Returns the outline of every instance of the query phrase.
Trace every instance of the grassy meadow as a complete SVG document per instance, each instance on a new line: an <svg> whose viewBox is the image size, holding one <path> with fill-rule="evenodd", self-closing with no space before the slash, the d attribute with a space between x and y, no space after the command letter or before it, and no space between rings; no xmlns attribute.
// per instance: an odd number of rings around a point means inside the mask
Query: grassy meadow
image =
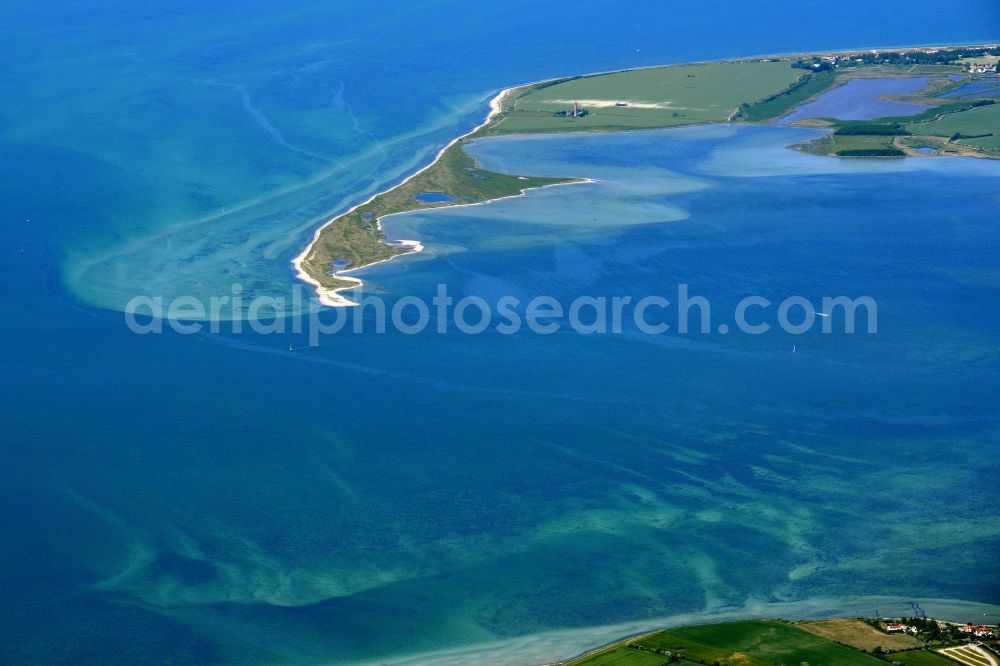
<svg viewBox="0 0 1000 666"><path fill-rule="evenodd" d="M835 153L846 151L882 149L884 150L893 148L893 136L865 136L843 135L834 135L831 138Z"/></svg>
<svg viewBox="0 0 1000 666"><path fill-rule="evenodd" d="M856 155L861 151L899 151L894 144L895 136L865 135L844 135L830 134L799 145L805 151L815 154L837 156L849 156Z"/></svg>
<svg viewBox="0 0 1000 666"><path fill-rule="evenodd" d="M517 97L504 115L484 133L497 134L566 131L640 129L725 121L744 103L752 103L783 91L800 78L804 71L791 68L789 62L745 62L696 64L633 70L575 78L532 88ZM558 117L555 112L571 110L574 100L589 114L583 117Z"/></svg>
<svg viewBox="0 0 1000 666"><path fill-rule="evenodd" d="M976 138L960 138L960 142L966 144L995 151L1000 151L1000 104L992 104L971 109L957 113L950 113L930 122L909 124L906 128L915 134L948 137L958 133L965 136L993 135Z"/></svg>
<svg viewBox="0 0 1000 666"><path fill-rule="evenodd" d="M856 619L835 619L829 620L801 622L796 625L801 629L836 642L841 643L863 650L869 651L879 647L885 650L898 650L911 648L923 645L922 641L910 634L887 634L878 630L866 623Z"/></svg>

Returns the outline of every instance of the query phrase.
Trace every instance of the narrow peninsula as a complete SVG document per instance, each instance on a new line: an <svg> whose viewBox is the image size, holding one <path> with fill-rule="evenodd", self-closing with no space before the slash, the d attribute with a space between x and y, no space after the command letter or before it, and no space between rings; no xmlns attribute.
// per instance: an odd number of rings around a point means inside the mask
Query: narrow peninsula
<svg viewBox="0 0 1000 666"><path fill-rule="evenodd" d="M422 249L418 241L387 241L380 221L391 214L441 207L479 204L548 186L588 182L577 177L556 178L506 174L483 169L464 149L478 138L512 134L634 130L723 123L779 123L828 129L827 135L792 148L814 154L845 158L893 158L927 156L966 156L1000 159L1000 77L997 73L1000 45L843 52L796 56L766 57L642 68L548 80L504 90L491 101L491 112L481 125L447 145L430 164L398 184L329 221L317 230L311 243L293 262L298 277L314 285L322 303L333 306L354 304L337 292L362 284L350 271ZM913 89L874 91L886 112L876 117L854 118L837 113L836 106L815 101L838 88L848 105L857 90L891 79L909 79L918 83Z"/></svg>

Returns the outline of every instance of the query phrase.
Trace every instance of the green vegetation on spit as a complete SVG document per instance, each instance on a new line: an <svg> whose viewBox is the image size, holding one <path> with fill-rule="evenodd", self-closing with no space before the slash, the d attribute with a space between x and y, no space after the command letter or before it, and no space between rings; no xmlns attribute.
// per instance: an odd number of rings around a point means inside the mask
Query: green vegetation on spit
<svg viewBox="0 0 1000 666"><path fill-rule="evenodd" d="M339 217L324 228L302 262L302 269L328 289L353 286L354 282L336 276L334 262L345 268L354 268L390 258L407 250L402 246L386 243L377 220L390 214L414 210L482 202L519 194L527 189L578 181L574 179L514 176L482 169L462 148L469 139L464 139L450 146L433 165L402 184L376 196L370 201ZM426 202L418 200L414 196L426 192L446 193L454 198L448 201Z"/></svg>
<svg viewBox="0 0 1000 666"><path fill-rule="evenodd" d="M415 210L478 203L515 195L536 187L581 181L571 178L546 178L503 174L482 169L463 149L474 138L507 134L636 130L722 122L761 122L774 119L831 88L856 77L917 75L933 77L929 89L906 99L929 105L927 111L913 117L879 119L867 125L820 118L802 123L832 128L835 132L796 148L814 153L847 157L916 155L930 150L937 154L1000 156L1000 136L992 130L1000 126L1000 106L987 99L946 99L935 96L965 84L944 77L961 71L956 60L964 53L985 53L988 49L965 47L951 51L936 50L930 55L917 49L892 54L890 59L873 57L871 53L841 54L839 62L851 65L839 70L838 57L767 58L646 68L558 79L512 89L499 101L499 107L483 126L449 146L430 166L402 183L327 223L297 265L326 294L357 285L357 281L338 274L408 252L404 245L387 243L378 220L388 215ZM445 200L422 201L415 197L426 192L445 193Z"/></svg>
<svg viewBox="0 0 1000 666"><path fill-rule="evenodd" d="M738 117L749 122L760 122L783 115L796 106L824 92L834 84L836 77L833 71L825 71L814 73L806 73L787 88L779 93L753 104L747 104L741 108Z"/></svg>

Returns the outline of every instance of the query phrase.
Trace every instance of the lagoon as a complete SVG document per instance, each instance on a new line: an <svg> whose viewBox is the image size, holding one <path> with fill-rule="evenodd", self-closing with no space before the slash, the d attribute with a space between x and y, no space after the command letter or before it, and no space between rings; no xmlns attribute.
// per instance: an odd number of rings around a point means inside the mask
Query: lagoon
<svg viewBox="0 0 1000 666"><path fill-rule="evenodd" d="M948 92L941 95L941 97L949 98L958 97L987 97L997 95L1000 91L1000 80L994 80L983 83L970 83Z"/></svg>
<svg viewBox="0 0 1000 666"><path fill-rule="evenodd" d="M414 195L413 198L422 203L442 203L454 201L456 198L453 196L443 192L421 192Z"/></svg>
<svg viewBox="0 0 1000 666"><path fill-rule="evenodd" d="M855 79L824 93L812 102L801 106L789 114L779 119L779 123L789 123L810 118L833 118L843 120L866 120L880 117L916 115L926 107L918 104L898 102L884 99L887 95L912 94L926 87L928 79L921 77L901 77L902 78Z"/></svg>

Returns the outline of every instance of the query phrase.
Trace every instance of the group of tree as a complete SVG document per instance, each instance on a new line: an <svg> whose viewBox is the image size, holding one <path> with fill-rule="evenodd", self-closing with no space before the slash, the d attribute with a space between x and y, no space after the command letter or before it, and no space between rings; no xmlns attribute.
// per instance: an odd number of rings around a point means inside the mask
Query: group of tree
<svg viewBox="0 0 1000 666"><path fill-rule="evenodd" d="M920 635L926 640L931 641L958 640L966 637L966 634L962 633L957 625L953 624L940 624L933 619L924 617L917 617L913 618L903 618L901 622L915 627Z"/></svg>
<svg viewBox="0 0 1000 666"><path fill-rule="evenodd" d="M813 78L809 73L803 73L797 80L779 92L772 94L757 101L752 104L745 102L740 105L740 110L745 110L751 106L765 104L775 100L783 96L791 94L806 84Z"/></svg>
<svg viewBox="0 0 1000 666"><path fill-rule="evenodd" d="M905 152L896 148L885 147L887 148L846 149L838 150L835 154L840 157L905 157Z"/></svg>
<svg viewBox="0 0 1000 666"><path fill-rule="evenodd" d="M848 136L907 136L912 133L907 131L904 127L898 124L884 124L865 123L861 124L854 124L842 126L834 132L835 135Z"/></svg>
<svg viewBox="0 0 1000 666"><path fill-rule="evenodd" d="M850 67L870 65L951 65L964 58L976 58L986 56L1000 56L1000 48L984 48L961 47L932 51L910 51L904 52L890 51L880 52L876 51L850 55L838 58L837 67ZM816 71L822 71L833 68L833 63L815 56L808 58L803 58L793 62L792 67Z"/></svg>
<svg viewBox="0 0 1000 666"><path fill-rule="evenodd" d="M794 68L804 69L816 72L834 70L834 64L827 60L823 60L817 57L807 59L800 59L793 62L791 66Z"/></svg>

